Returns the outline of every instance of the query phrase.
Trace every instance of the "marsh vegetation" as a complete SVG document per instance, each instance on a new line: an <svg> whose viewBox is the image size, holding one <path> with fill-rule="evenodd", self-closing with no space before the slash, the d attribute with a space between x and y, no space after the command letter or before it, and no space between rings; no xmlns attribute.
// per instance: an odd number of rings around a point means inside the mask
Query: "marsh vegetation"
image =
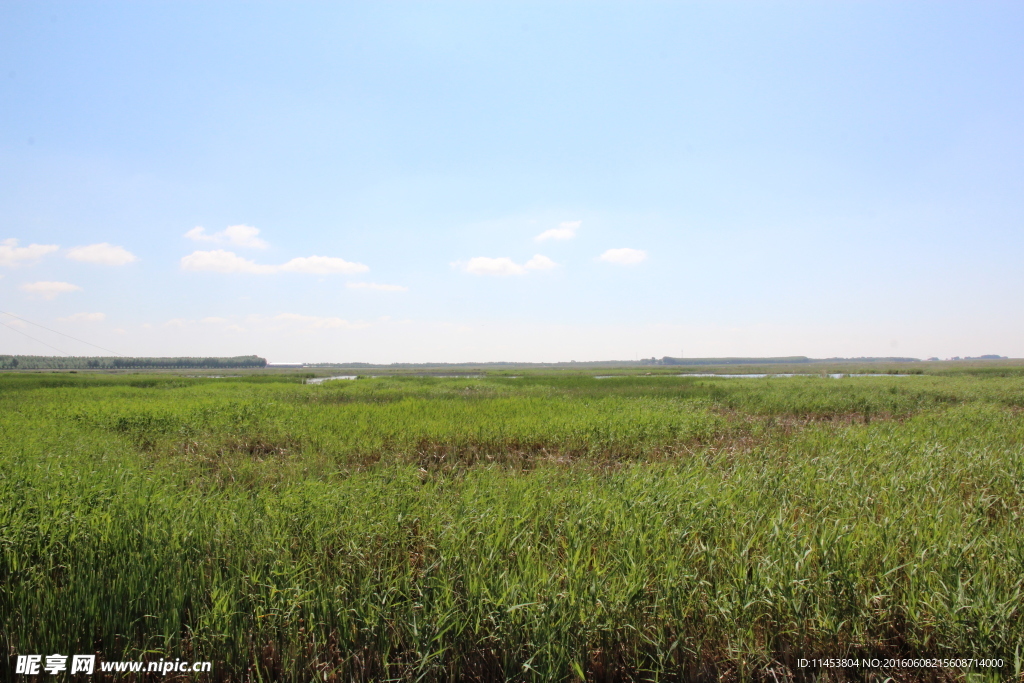
<svg viewBox="0 0 1024 683"><path fill-rule="evenodd" d="M308 385L285 375L208 379L164 375L0 374L0 628L10 653L95 652L107 660L177 657L215 661L215 680L762 680L809 679L822 673L797 667L798 657L981 657L1006 660L1001 670L974 671L993 681L1019 677L1024 648L1024 377L1004 372L949 376L729 379L660 376L596 378L579 375L465 378L379 378ZM971 671L882 671L899 679L960 679ZM865 671L830 670L827 679L862 678Z"/></svg>

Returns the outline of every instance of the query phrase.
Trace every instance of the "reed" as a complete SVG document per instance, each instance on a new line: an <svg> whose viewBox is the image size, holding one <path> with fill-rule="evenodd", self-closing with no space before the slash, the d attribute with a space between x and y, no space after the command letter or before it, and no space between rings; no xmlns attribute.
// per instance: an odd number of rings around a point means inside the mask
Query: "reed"
<svg viewBox="0 0 1024 683"><path fill-rule="evenodd" d="M106 660L176 658L213 660L217 680L763 680L816 677L796 664L799 657L1002 657L1002 669L893 671L897 679L1020 679L1024 637L1024 418L1024 378L994 376L736 380L664 377L382 378L304 386L281 376L273 380L3 375L0 379L0 627L9 653L95 652ZM833 670L825 678L860 678L865 672Z"/></svg>

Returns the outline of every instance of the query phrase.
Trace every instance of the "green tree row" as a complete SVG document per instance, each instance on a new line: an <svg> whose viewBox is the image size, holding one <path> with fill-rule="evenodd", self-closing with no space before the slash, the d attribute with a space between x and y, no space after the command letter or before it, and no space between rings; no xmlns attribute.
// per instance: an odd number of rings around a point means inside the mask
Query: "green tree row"
<svg viewBox="0 0 1024 683"><path fill-rule="evenodd" d="M267 363L266 359L254 355L230 357L88 357L66 356L22 356L0 355L0 369L17 369L21 370L44 369L174 369L205 368L209 369L266 367Z"/></svg>

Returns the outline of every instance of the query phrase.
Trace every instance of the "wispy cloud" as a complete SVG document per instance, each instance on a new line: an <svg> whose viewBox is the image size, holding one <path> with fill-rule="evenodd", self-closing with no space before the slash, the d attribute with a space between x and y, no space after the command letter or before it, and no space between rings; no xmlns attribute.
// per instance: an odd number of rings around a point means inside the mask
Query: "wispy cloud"
<svg viewBox="0 0 1024 683"><path fill-rule="evenodd" d="M518 264L508 257L493 258L489 257L473 257L467 262L454 262L452 265L474 275L506 276L517 275L524 275L530 270L546 270L558 266L555 262L543 255L537 254L524 265Z"/></svg>
<svg viewBox="0 0 1024 683"><path fill-rule="evenodd" d="M407 287L399 285L373 283L367 282L349 282L345 286L352 289L367 289L381 291L391 291L393 292L408 291Z"/></svg>
<svg viewBox="0 0 1024 683"><path fill-rule="evenodd" d="M645 260L647 256L647 251L629 248L616 248L614 249L607 249L597 260L620 265L635 265Z"/></svg>
<svg viewBox="0 0 1024 683"><path fill-rule="evenodd" d="M369 267L361 263L349 262L336 257L311 256L295 258L277 267L281 272L295 272L313 274L354 274L368 271Z"/></svg>
<svg viewBox="0 0 1024 683"><path fill-rule="evenodd" d="M464 264L458 263L453 265L462 265L464 270L469 273L477 275L508 276L511 275L521 275L526 273L525 268L506 257L493 258L489 257L474 257Z"/></svg>
<svg viewBox="0 0 1024 683"><path fill-rule="evenodd" d="M368 266L334 257L315 256L295 258L281 265L258 264L227 250L218 249L209 251L196 251L181 259L181 267L185 270L227 273L272 274L283 272L291 272L311 274L354 274L369 271Z"/></svg>
<svg viewBox="0 0 1024 683"><path fill-rule="evenodd" d="M101 312L88 313L82 312L58 319L59 321L66 322L100 322L106 319L106 315Z"/></svg>
<svg viewBox="0 0 1024 683"><path fill-rule="evenodd" d="M540 254L536 254L528 261L526 263L524 267L530 270L549 270L557 267L558 264L546 256Z"/></svg>
<svg viewBox="0 0 1024 683"><path fill-rule="evenodd" d="M179 329L188 328L193 328L197 325L225 325L220 329L231 331L236 331L244 329L234 324L226 324L232 321L228 318L212 316L198 320L183 318L174 318L161 323L162 327Z"/></svg>
<svg viewBox="0 0 1024 683"><path fill-rule="evenodd" d="M201 271L210 271L224 273L236 273L267 274L275 272L275 266L257 264L253 261L237 255L229 251L218 249L209 251L196 251L186 256L181 259L181 267L186 270Z"/></svg>
<svg viewBox="0 0 1024 683"><path fill-rule="evenodd" d="M59 245L51 245L31 244L26 247L17 247L18 239L11 238L0 241L0 266L15 266L31 264L47 254L59 249Z"/></svg>
<svg viewBox="0 0 1024 683"><path fill-rule="evenodd" d="M270 245L258 236L260 230L254 227L245 225L228 226L224 231L213 233L207 233L204 227L198 226L185 233L186 238L197 241L211 242L217 244L222 244L245 248L266 249Z"/></svg>
<svg viewBox="0 0 1024 683"><path fill-rule="evenodd" d="M98 243L90 245L71 248L67 254L67 258L82 262L104 265L124 265L138 260L136 256L122 247L104 243Z"/></svg>
<svg viewBox="0 0 1024 683"><path fill-rule="evenodd" d="M284 313L274 316L273 320L282 322L293 323L312 329L362 329L369 327L369 323L361 322L353 322L337 317L328 317L312 316L290 313Z"/></svg>
<svg viewBox="0 0 1024 683"><path fill-rule="evenodd" d="M81 291L81 287L67 282L51 281L40 281L38 282L21 284L18 289L50 301L60 294L76 291Z"/></svg>
<svg viewBox="0 0 1024 683"><path fill-rule="evenodd" d="M549 229L541 233L534 238L536 241L555 240L566 240L574 238L577 231L580 227L583 221L568 221L560 223L558 228Z"/></svg>

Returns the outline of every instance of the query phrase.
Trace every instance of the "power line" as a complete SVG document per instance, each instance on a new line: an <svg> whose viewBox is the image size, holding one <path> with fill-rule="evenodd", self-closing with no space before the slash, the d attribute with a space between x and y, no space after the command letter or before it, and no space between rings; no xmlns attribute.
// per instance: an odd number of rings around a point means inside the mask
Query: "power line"
<svg viewBox="0 0 1024 683"><path fill-rule="evenodd" d="M10 326L5 323L0 322L0 325L19 333L33 340L50 348L55 350L64 355L71 355L66 352L36 338L22 331Z"/></svg>
<svg viewBox="0 0 1024 683"><path fill-rule="evenodd" d="M122 354L98 345L77 338L47 327L5 311L0 311L2 313L27 323L34 325L43 329L69 338L88 345L108 352L120 357ZM51 348L56 348L47 344L45 344Z"/></svg>

